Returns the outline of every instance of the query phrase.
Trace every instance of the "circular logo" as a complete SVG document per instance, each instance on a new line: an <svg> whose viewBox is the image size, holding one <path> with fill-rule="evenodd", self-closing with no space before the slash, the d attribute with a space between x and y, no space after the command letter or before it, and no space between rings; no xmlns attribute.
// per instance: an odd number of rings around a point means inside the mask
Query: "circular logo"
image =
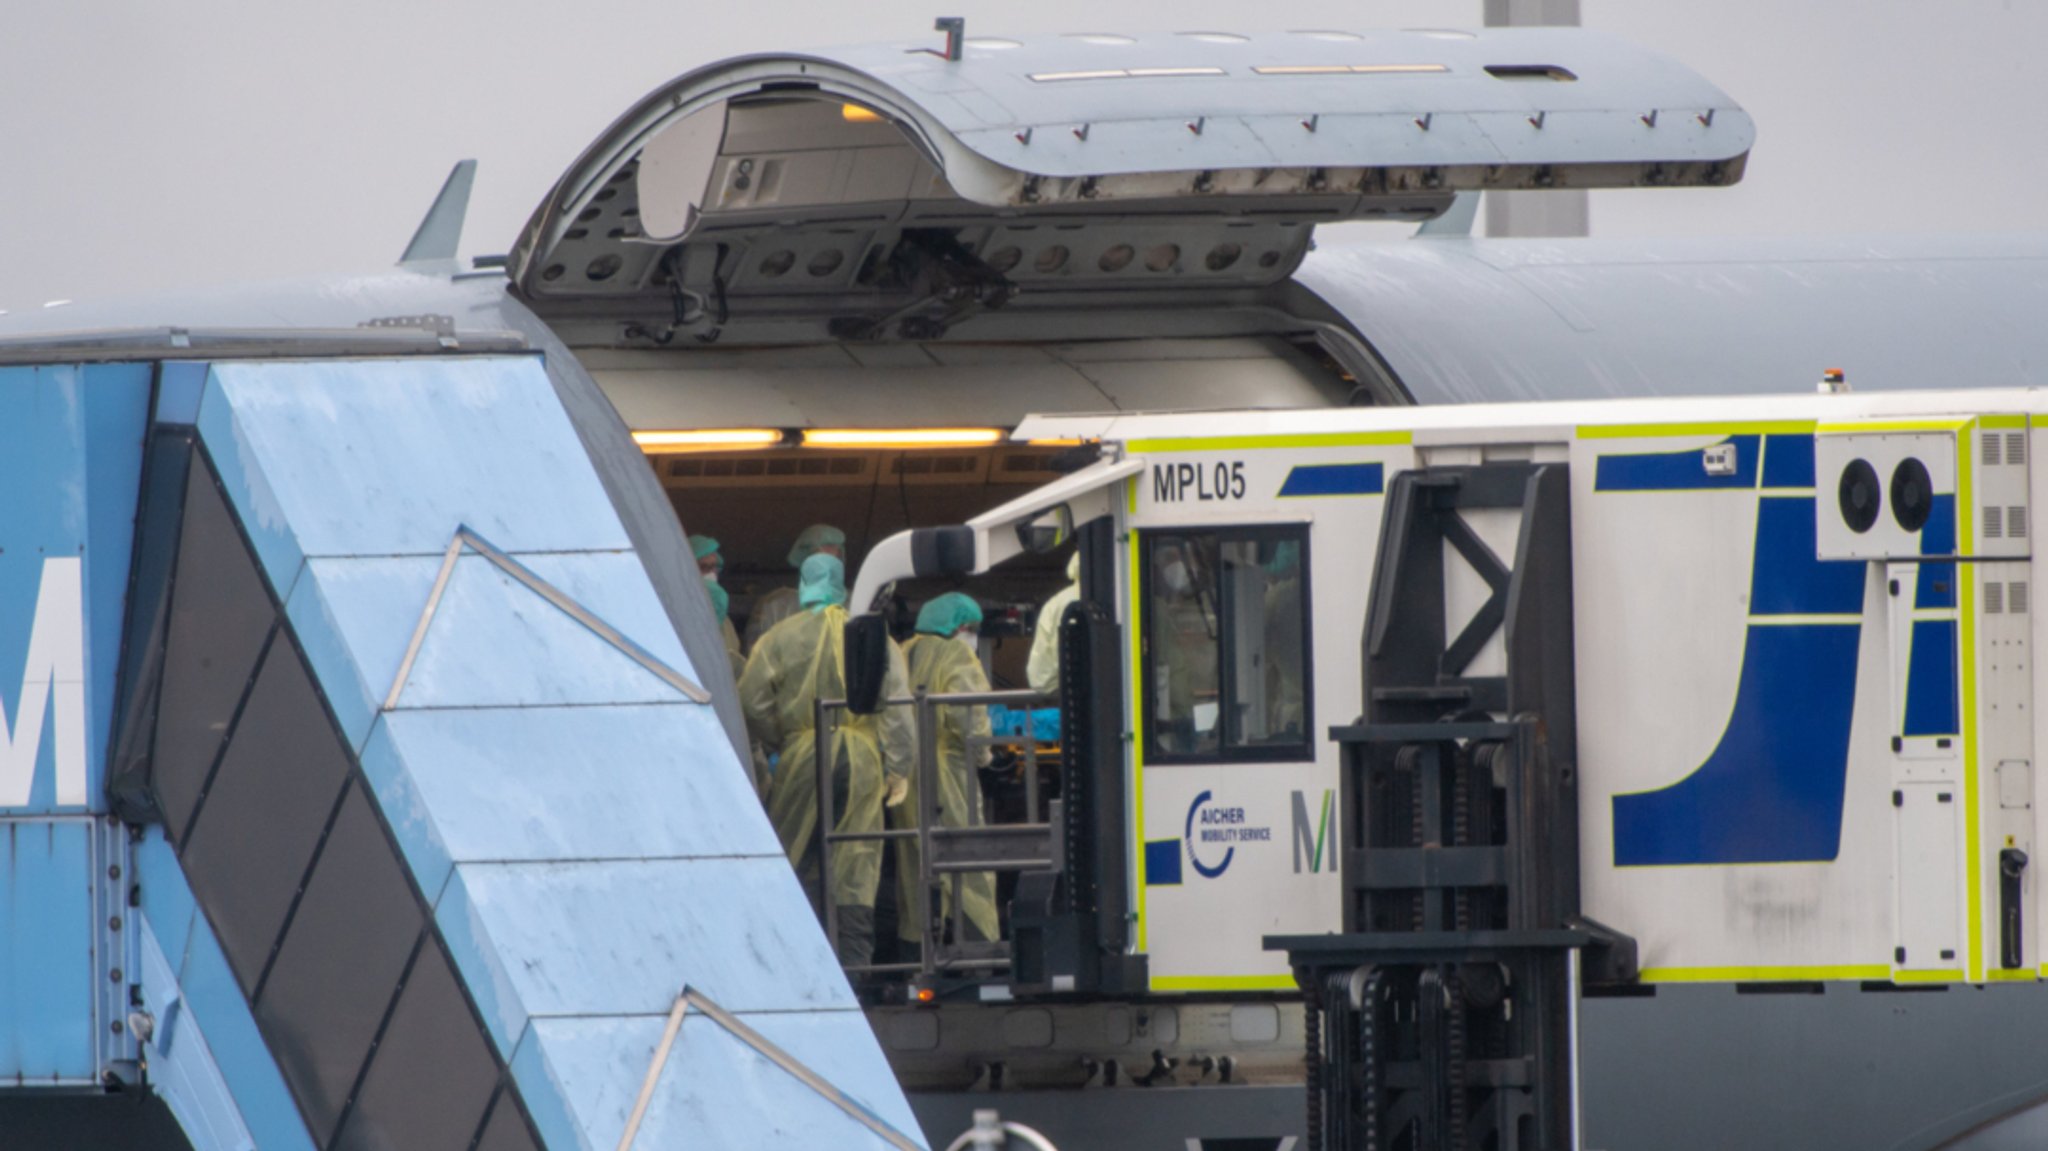
<svg viewBox="0 0 2048 1151"><path fill-rule="evenodd" d="M1212 798L1212 792L1205 790L1195 798L1188 812L1185 831L1185 839L1190 862L1198 873L1207 878L1217 878L1228 868L1234 857L1235 846L1225 849L1221 862L1212 867L1204 863L1196 848L1197 839L1195 829L1198 814L1202 806Z"/></svg>

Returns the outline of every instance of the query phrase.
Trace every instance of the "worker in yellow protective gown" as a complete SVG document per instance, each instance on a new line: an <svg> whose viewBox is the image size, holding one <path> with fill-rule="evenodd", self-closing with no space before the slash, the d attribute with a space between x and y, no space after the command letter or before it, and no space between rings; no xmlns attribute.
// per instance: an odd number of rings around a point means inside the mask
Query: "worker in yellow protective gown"
<svg viewBox="0 0 2048 1151"><path fill-rule="evenodd" d="M1155 752L1182 755L1212 755L1221 748L1222 729L1219 688L1220 634L1214 543L1165 535L1150 541L1151 593L1143 609L1146 657L1150 664L1152 711L1147 715L1146 734Z"/></svg>
<svg viewBox="0 0 2048 1151"><path fill-rule="evenodd" d="M932 694L985 693L991 689L974 647L983 614L978 604L965 594L950 591L927 602L919 613L915 634L905 647L911 688ZM969 750L970 738L987 739L991 730L986 705L937 705L934 716L934 753L936 757L935 828L964 828L983 824L970 774L989 759L987 743ZM951 923L956 877L968 940L993 940L999 937L993 872L975 872L941 877L941 923ZM920 946L922 919L931 912L931 900L919 877L920 848L915 840L898 840L898 939ZM889 810L891 827L915 827L919 816L919 776L914 775L908 802Z"/></svg>
<svg viewBox="0 0 2048 1151"><path fill-rule="evenodd" d="M798 613L800 609L798 590L790 587L777 587L757 597L751 606L744 634L745 650L751 654L764 634L782 620ZM828 524L819 523L808 526L794 541L786 558L791 569L800 571L804 562L814 554L828 554L845 560L845 532Z"/></svg>
<svg viewBox="0 0 2048 1151"><path fill-rule="evenodd" d="M1059 624L1067 606L1079 598L1080 555L1077 551L1069 560L1066 571L1069 583L1047 601L1039 611L1027 663L1027 681L1031 689L1042 694L1056 696L1059 685Z"/></svg>
<svg viewBox="0 0 2048 1151"><path fill-rule="evenodd" d="M843 965L865 965L872 960L875 898L879 884L883 843L876 839L832 845L829 873L821 876L818 859L818 750L814 705L819 698L842 699L846 697L843 640L846 618L843 564L836 556L818 553L802 564L798 613L769 629L749 657L737 688L751 737L778 760L765 797L768 815L791 862L809 893L833 901L839 923L835 947ZM835 832L878 832L884 824L884 806L903 803L917 755L914 718L900 706L867 717L840 710L824 757L830 766ZM881 691L884 699L908 694L906 671L901 652L890 644L890 666Z"/></svg>
<svg viewBox="0 0 2048 1151"><path fill-rule="evenodd" d="M739 635L729 616L729 595L722 586L720 578L724 565L719 543L715 538L693 533L688 538L700 575L711 597L735 680L742 674L744 664Z"/></svg>
<svg viewBox="0 0 2048 1151"><path fill-rule="evenodd" d="M1272 556L1262 565L1265 578L1264 607L1265 612L1264 647L1266 719L1256 738L1274 742L1298 742L1305 739L1304 674L1304 648L1301 551L1299 542L1287 539L1274 546Z"/></svg>

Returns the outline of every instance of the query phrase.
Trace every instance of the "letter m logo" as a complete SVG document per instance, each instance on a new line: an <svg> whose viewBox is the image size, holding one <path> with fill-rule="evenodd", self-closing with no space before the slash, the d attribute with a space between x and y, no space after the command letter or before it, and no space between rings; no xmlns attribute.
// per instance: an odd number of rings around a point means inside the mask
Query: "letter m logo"
<svg viewBox="0 0 2048 1151"><path fill-rule="evenodd" d="M11 722L0 696L0 808L20 808L29 804L47 716L54 712L55 803L59 806L84 806L87 802L84 642L81 561L76 557L53 557L44 559L19 695Z"/></svg>
<svg viewBox="0 0 2048 1151"><path fill-rule="evenodd" d="M1333 791L1325 790L1322 794L1317 814L1312 819L1304 791L1296 790L1292 792L1293 870L1296 875L1304 872L1304 865L1311 874L1335 869L1336 843L1330 827L1334 796Z"/></svg>

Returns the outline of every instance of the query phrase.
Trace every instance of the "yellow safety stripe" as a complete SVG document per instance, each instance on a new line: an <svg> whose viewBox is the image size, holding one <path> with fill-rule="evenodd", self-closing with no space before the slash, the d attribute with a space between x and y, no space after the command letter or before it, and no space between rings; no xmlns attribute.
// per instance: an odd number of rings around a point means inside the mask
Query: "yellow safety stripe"
<svg viewBox="0 0 2048 1151"><path fill-rule="evenodd" d="M1973 978L1981 978L1985 968L1983 918L1983 887L1979 800L1977 693L1975 669L1976 623L1974 579L1966 567L1958 566L1955 581L1958 586L1958 659L1961 693L1962 757L1966 851L1967 969ZM1958 555L1973 554L1973 528L1977 517L1973 499L1973 458L1966 435L1961 438L1956 450L1957 472L1956 512Z"/></svg>
<svg viewBox="0 0 2048 1151"><path fill-rule="evenodd" d="M1642 969L1638 978L1643 982L1792 982L1822 980L1855 981L1884 981L1892 978L1892 969L1885 965L1819 965L1807 966L1655 967Z"/></svg>
<svg viewBox="0 0 2048 1151"><path fill-rule="evenodd" d="M1155 991L1199 992L1204 991L1260 991L1271 990L1290 991L1298 989L1297 981L1290 975L1212 976L1173 976L1161 975L1151 977L1150 988Z"/></svg>
<svg viewBox="0 0 2048 1151"><path fill-rule="evenodd" d="M1131 719L1131 755L1133 796L1132 835L1137 915L1137 950L1141 953L1149 952L1148 939L1145 813L1143 798L1143 686L1142 636L1139 535L1135 527L1127 521L1125 527L1128 543L1130 677L1132 690L1129 699ZM1128 481L1129 503L1132 512L1136 511L1138 480L1134 477Z"/></svg>
<svg viewBox="0 0 2048 1151"><path fill-rule="evenodd" d="M1140 439L1127 442L1127 449L1134 453L1150 453L1219 450L1243 450L1404 445L1412 443L1413 435L1408 431L1168 438Z"/></svg>
<svg viewBox="0 0 2048 1151"><path fill-rule="evenodd" d="M1967 427L1976 417L1952 417L1916 419L1882 420L1818 424L1815 429L1816 434L1852 434L1898 432L1955 432Z"/></svg>
<svg viewBox="0 0 2048 1151"><path fill-rule="evenodd" d="M1815 430L1815 420L1778 420L1774 421L1747 421L1605 425L1582 425L1575 430L1578 439L1626 439L1748 434L1809 434Z"/></svg>
<svg viewBox="0 0 2048 1151"><path fill-rule="evenodd" d="M1922 984L1963 982L1966 974L1960 969L1936 969L1923 971L1898 971L1891 976L1891 981L1897 984Z"/></svg>

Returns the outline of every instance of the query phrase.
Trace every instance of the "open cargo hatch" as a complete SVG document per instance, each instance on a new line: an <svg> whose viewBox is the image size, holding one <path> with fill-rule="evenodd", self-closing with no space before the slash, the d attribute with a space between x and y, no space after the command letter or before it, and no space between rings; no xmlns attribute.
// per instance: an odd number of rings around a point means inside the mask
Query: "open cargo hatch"
<svg viewBox="0 0 2048 1151"><path fill-rule="evenodd" d="M619 317L627 344L742 326L751 338L930 339L1023 293L1101 304L1105 293L1144 293L1156 307L1193 293L1256 293L1291 276L1317 223L1364 218L1426 219L1445 210L1457 190L1722 185L1739 179L1754 132L1748 117L1723 93L1677 62L1607 36L1568 28L1469 32L1214 34L965 39L951 59L944 41L737 58L685 75L625 114L582 155L529 221L511 256L511 276L525 297L551 318Z"/></svg>

